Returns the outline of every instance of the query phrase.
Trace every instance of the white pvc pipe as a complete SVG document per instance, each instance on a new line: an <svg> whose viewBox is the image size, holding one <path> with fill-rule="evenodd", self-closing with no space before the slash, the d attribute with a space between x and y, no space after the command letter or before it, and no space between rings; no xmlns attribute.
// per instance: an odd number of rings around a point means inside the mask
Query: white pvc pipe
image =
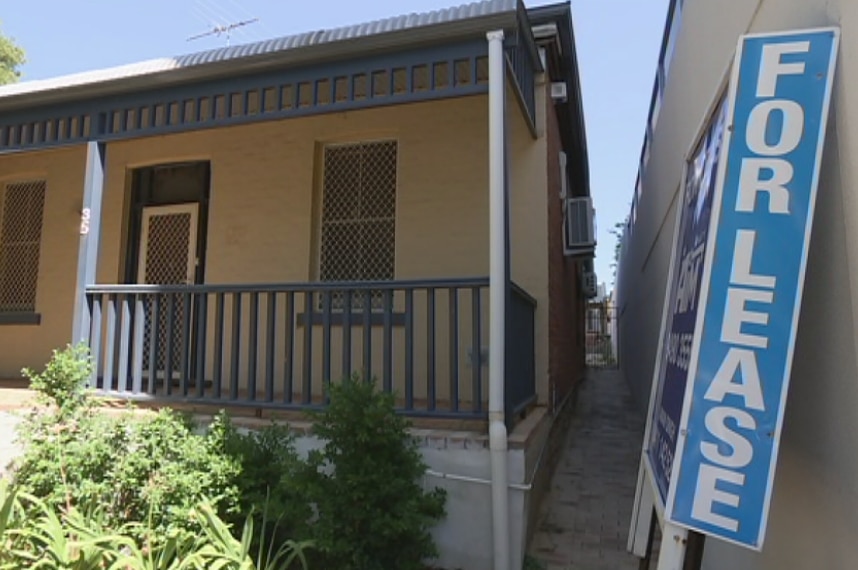
<svg viewBox="0 0 858 570"><path fill-rule="evenodd" d="M434 471L435 470L427 470L424 474L437 478L474 484L491 485L494 481L485 479ZM525 484L510 483L508 486L509 489L520 491L529 491L533 488L531 483Z"/></svg>
<svg viewBox="0 0 858 570"><path fill-rule="evenodd" d="M490 223L490 301L489 408L489 440L491 457L493 536L494 570L511 570L510 561L509 497L507 454L507 432L504 413L505 297L506 284L505 187L505 77L504 34L502 30L487 33L489 60L489 201Z"/></svg>

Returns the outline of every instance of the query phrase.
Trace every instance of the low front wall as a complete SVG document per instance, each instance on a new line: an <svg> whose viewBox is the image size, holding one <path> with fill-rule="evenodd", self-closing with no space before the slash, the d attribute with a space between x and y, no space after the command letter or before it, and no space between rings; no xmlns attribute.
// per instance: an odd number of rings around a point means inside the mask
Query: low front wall
<svg viewBox="0 0 858 570"><path fill-rule="evenodd" d="M491 460L487 434L468 431L452 431L441 429L413 429L428 471L422 482L427 490L438 486L447 491L446 518L432 531L440 554L434 565L444 569L493 570L491 475ZM545 480L543 470L550 470L549 463L545 461L544 450L550 449L549 432L552 418L544 408L538 408L510 434L508 460L510 512L510 529L509 542L512 559L522 561L525 555L529 531L531 504L535 491L531 487L533 480ZM291 425L297 433L296 447L300 455L305 456L309 451L321 448L323 441L309 433L309 424L296 423ZM254 429L260 427L259 421L237 419L234 423L243 429ZM211 418L201 418L203 424Z"/></svg>

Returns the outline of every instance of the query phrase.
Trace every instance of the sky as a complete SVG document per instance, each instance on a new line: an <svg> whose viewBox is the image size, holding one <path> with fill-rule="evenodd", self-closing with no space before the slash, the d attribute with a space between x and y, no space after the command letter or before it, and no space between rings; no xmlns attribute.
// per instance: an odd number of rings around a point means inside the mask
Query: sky
<svg viewBox="0 0 858 570"><path fill-rule="evenodd" d="M257 19L254 23L236 29L228 40L234 45L290 34L358 23L390 16L449 7L467 0L313 0L309 3L285 0L0 0L0 29L26 49L28 61L22 68L24 80L38 79L154 58L179 55L226 45L227 37L214 35L189 41L190 37L209 31L215 26ZM634 187L668 0L571 0L581 78L590 165L591 193L597 213L598 243L595 265L599 280L611 287L615 237L609 231L627 215ZM558 0L524 0L528 7L550 4Z"/></svg>

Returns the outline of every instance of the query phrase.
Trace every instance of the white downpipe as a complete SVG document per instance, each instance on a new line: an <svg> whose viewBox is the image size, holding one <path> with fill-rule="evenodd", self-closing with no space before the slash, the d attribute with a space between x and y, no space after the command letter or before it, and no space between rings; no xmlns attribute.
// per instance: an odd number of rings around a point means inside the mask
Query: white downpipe
<svg viewBox="0 0 858 570"><path fill-rule="evenodd" d="M503 43L504 35L502 30L487 33L489 58L489 185L490 237L490 330L489 379L489 440L491 455L492 497L494 570L510 570L509 494L507 452L507 432L504 413L505 300L506 280L505 191L505 60Z"/></svg>

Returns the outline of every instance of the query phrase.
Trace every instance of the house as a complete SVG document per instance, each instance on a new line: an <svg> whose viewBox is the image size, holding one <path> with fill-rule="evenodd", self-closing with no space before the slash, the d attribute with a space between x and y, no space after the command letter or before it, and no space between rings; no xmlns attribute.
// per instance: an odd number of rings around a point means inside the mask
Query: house
<svg viewBox="0 0 858 570"><path fill-rule="evenodd" d="M695 148L729 85L739 38L746 34L760 34L760 38L815 31L834 34L822 28L839 28L839 55L833 75L830 109L822 113L822 125L827 120L827 134L821 144L818 187L806 259L800 314L796 319L789 388L778 433L776 466L771 464L773 487L761 551L709 537L698 554L703 569L757 570L812 568L853 568L858 557L858 414L858 367L856 359L858 281L854 270L858 251L857 164L854 158L858 137L856 90L858 86L858 5L852 0L757 0L750 2L709 2L671 0L656 74L640 160L639 178L633 192L632 208L621 244L616 289L621 367L641 409L645 410L652 390L674 237L680 232L676 213L683 201L683 166L697 154ZM763 260L795 254L786 236L780 235L782 256L754 253L755 273L773 274ZM768 334L784 334L790 327L775 324L765 304L747 306L773 323L762 329L743 324L743 330L763 330ZM731 521L740 512L755 512L717 503L717 512ZM801 53L782 56L781 65L804 70ZM781 377L765 376L761 367L764 397L774 390ZM812 93L806 81L794 89L797 95ZM832 81L832 74L816 73L813 78ZM820 120L808 111L807 118L819 129ZM719 483L719 487L732 493L740 487ZM752 376L744 372L734 381L740 384ZM815 135L806 135L805 141L815 148ZM751 129L736 128L732 132L751 133ZM724 497L740 506L733 494ZM790 190L800 187L797 176ZM732 202L721 207L729 212Z"/></svg>
<svg viewBox="0 0 858 570"><path fill-rule="evenodd" d="M375 377L382 389L396 393L398 410L429 426L426 459L452 495L450 516L438 532L444 565L489 569L492 552L474 552L474 543L491 544L493 515L510 536L494 533L496 549L521 561L528 524L552 458L538 459L583 370L584 327L582 279L592 268L593 243L585 135L569 4L528 9L517 0L486 0L459 7L0 88L0 377L15 378L23 366L40 367L53 349L74 341L88 342L96 366L91 385L105 394L131 400L265 411L301 411L325 405L325 383L352 373ZM508 468L491 467L491 455L508 458Z"/></svg>

